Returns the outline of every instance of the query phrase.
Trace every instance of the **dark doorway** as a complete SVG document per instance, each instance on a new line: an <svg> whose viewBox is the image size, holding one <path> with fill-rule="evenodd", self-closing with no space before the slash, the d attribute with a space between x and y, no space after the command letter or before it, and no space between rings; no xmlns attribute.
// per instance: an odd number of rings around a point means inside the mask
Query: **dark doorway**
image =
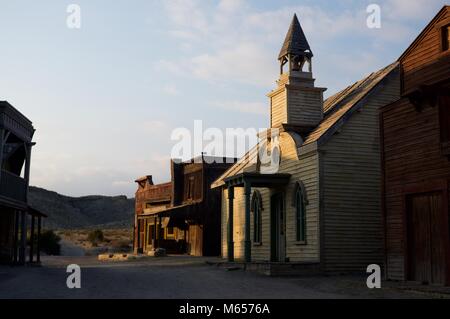
<svg viewBox="0 0 450 319"><path fill-rule="evenodd" d="M271 262L284 262L286 259L285 249L286 245L285 230L285 220L284 201L284 197L282 193L277 193L271 197Z"/></svg>
<svg viewBox="0 0 450 319"><path fill-rule="evenodd" d="M447 249L449 240L448 235L448 230L447 217L444 210L444 200L442 192L432 192L434 193L418 194L409 196L407 201L408 239L408 280L416 281L427 284L434 284L445 285L447 277Z"/></svg>

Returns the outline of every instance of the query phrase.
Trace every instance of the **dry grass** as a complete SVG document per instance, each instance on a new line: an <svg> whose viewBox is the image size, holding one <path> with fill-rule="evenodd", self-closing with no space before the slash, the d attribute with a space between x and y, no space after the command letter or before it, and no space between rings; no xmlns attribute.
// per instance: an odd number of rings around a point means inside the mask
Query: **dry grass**
<svg viewBox="0 0 450 319"><path fill-rule="evenodd" d="M91 229L81 229L77 230L63 230L57 231L57 234L64 240L71 242L71 243L84 249L88 252L92 250L109 251L115 251L119 252L131 250L133 237L131 229L108 229L102 230L104 235L104 240L101 242L93 244L88 239L88 234L94 230Z"/></svg>

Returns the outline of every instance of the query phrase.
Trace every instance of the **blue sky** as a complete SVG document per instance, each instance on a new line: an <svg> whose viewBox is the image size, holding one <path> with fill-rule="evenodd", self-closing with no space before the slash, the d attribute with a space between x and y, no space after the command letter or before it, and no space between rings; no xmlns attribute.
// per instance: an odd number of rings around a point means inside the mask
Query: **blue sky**
<svg viewBox="0 0 450 319"><path fill-rule="evenodd" d="M79 0L6 1L0 0L0 36L2 43L0 54L0 100L7 100L32 120L37 129L32 164L32 184L70 195L104 194L109 195L125 194L131 197L135 191L134 178L151 173L157 183L169 180L169 159L173 143L170 139L171 130L178 127L192 128L194 120L202 119L205 127L226 127L259 128L267 127L269 106L266 94L274 88L278 73L277 56L294 12L298 15L314 53L313 70L317 86L328 87L327 96L342 89L366 75L396 60L445 2L436 0L330 1L290 1L286 0L260 1L224 0L220 1L192 0L135 0L131 1ZM381 5L382 29L369 29L366 25L366 8L371 2ZM67 7L76 3L81 7L82 29L67 29Z"/></svg>

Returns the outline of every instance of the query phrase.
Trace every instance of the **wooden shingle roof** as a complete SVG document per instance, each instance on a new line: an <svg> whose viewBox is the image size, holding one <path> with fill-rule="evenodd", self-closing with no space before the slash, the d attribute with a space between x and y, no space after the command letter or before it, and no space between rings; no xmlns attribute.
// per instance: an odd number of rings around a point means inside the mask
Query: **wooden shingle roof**
<svg viewBox="0 0 450 319"><path fill-rule="evenodd" d="M281 50L279 54L279 60L283 59L283 58L289 54L298 55L302 55L306 56L310 58L314 56L310 48L310 47L303 30L295 13Z"/></svg>
<svg viewBox="0 0 450 319"><path fill-rule="evenodd" d="M340 121L353 107L365 97L389 74L398 67L398 62L394 62L388 66L378 71L371 74L365 78L357 82L327 99L324 103L324 118L320 124L305 138L304 145L312 143L317 141L325 135L332 127L341 126L344 122Z"/></svg>
<svg viewBox="0 0 450 319"><path fill-rule="evenodd" d="M324 103L324 118L320 124L310 133L306 136L302 146L316 142L327 136L327 133L342 126L348 118L349 112L364 98L370 94L377 85L399 66L399 62L394 62L386 67L369 75L363 79L351 85L330 97ZM253 146L241 159L214 182L211 187L215 188L223 186L226 178L246 172L251 172L256 170L256 162L258 150L257 146Z"/></svg>

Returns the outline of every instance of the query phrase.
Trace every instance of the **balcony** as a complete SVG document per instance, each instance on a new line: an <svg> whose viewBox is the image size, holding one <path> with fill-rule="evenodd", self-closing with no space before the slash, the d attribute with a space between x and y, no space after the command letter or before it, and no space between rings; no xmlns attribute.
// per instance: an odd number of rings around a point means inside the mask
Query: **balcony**
<svg viewBox="0 0 450 319"><path fill-rule="evenodd" d="M4 170L1 170L0 189L0 196L16 201L24 203L26 202L26 191L27 185L26 180L14 174Z"/></svg>

